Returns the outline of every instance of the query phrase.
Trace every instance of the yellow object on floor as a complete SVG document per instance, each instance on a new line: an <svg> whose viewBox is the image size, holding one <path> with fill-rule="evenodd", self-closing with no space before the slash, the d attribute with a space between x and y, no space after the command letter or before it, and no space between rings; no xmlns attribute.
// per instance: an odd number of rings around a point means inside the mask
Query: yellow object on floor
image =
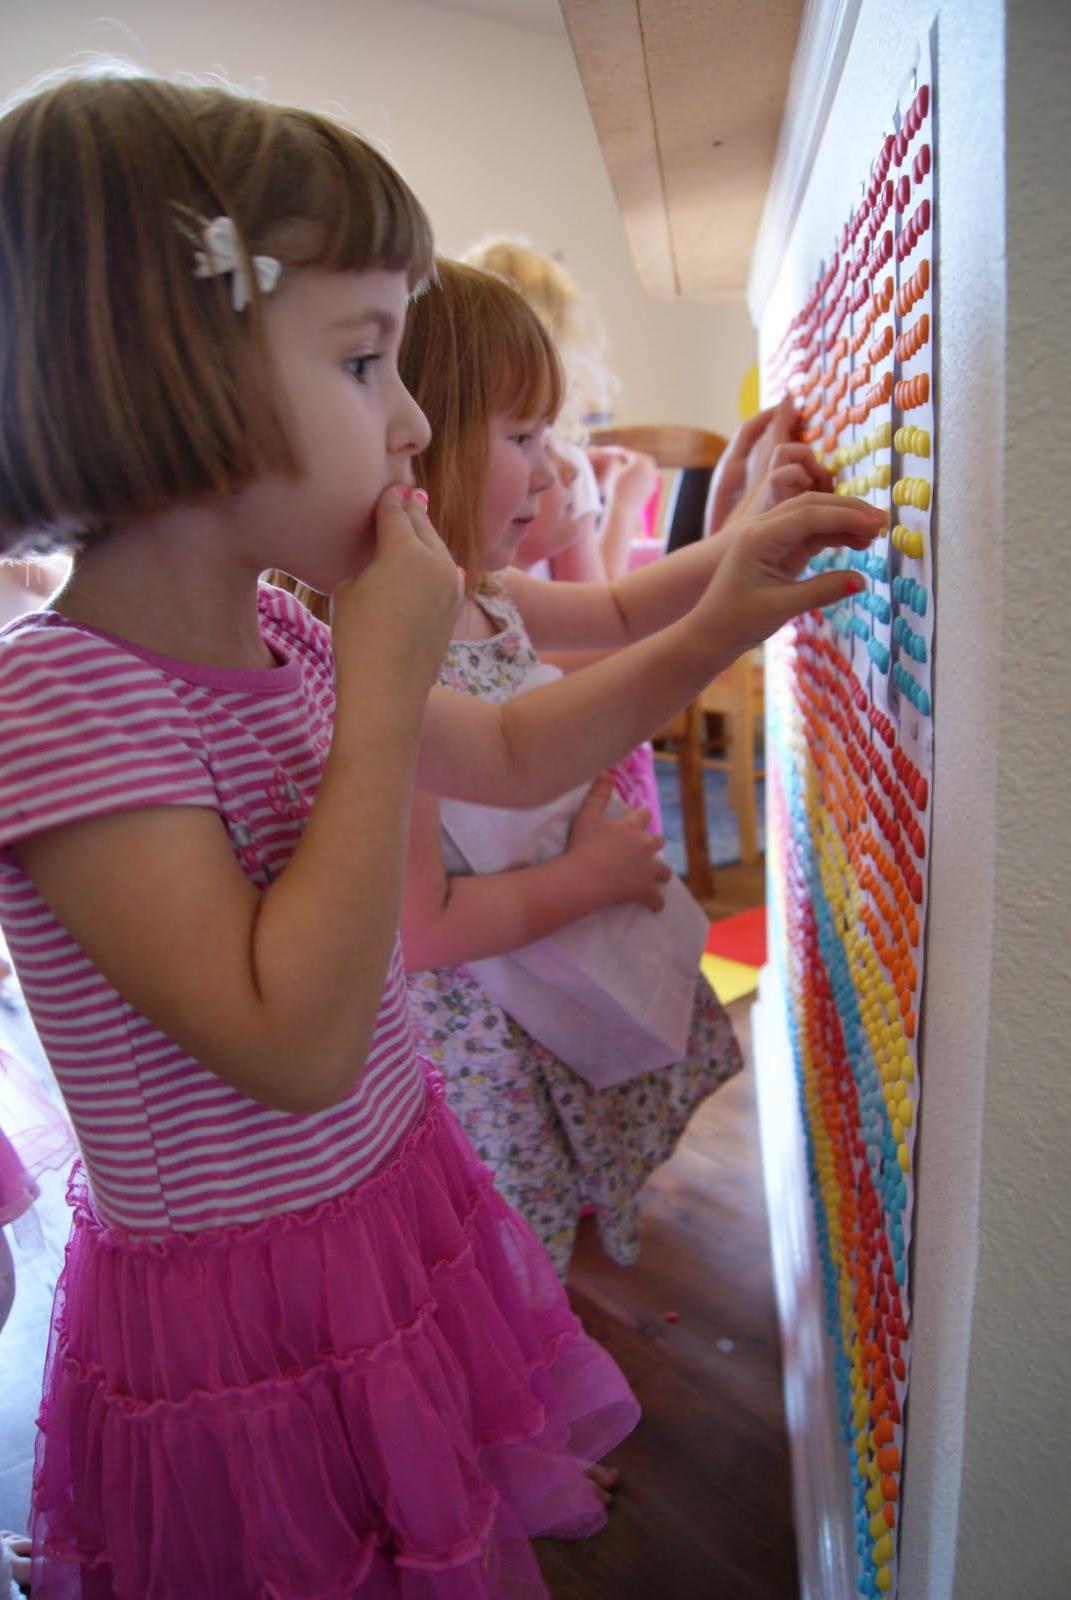
<svg viewBox="0 0 1071 1600"><path fill-rule="evenodd" d="M722 1004L726 1005L756 990L761 969L712 954L705 954L701 962L701 971L710 983Z"/></svg>

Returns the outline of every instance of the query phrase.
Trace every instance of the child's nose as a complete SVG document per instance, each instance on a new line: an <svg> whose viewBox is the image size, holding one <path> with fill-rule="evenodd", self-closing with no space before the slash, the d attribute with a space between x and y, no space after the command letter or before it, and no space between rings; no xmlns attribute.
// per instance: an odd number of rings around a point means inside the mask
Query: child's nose
<svg viewBox="0 0 1071 1600"><path fill-rule="evenodd" d="M401 400L396 410L389 440L389 447L392 453L408 455L417 455L426 449L431 439L431 428L425 415L408 390L403 388Z"/></svg>

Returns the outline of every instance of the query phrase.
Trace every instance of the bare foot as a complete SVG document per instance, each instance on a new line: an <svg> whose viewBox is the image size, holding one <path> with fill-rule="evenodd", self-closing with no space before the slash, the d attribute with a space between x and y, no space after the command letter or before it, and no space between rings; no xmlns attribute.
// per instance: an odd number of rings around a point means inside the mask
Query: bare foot
<svg viewBox="0 0 1071 1600"><path fill-rule="evenodd" d="M612 1504L612 1492L618 1485L620 1481L620 1475L617 1468L597 1464L585 1470L585 1475L593 1485L604 1504L608 1507Z"/></svg>
<svg viewBox="0 0 1071 1600"><path fill-rule="evenodd" d="M31 1576L31 1543L28 1537L2 1530L0 1534L0 1542L3 1548L3 1554L10 1568L11 1577L18 1586L28 1588Z"/></svg>

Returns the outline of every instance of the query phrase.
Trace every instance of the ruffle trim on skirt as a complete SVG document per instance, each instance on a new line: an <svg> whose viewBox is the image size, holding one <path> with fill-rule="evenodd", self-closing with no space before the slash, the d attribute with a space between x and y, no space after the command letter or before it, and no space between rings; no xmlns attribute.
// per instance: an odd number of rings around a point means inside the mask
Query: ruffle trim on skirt
<svg viewBox="0 0 1071 1600"><path fill-rule="evenodd" d="M441 1083L431 1083L426 1113L381 1172L354 1191L299 1215L150 1242L101 1225L81 1179L71 1189L76 1214L56 1302L41 1414L34 1496L35 1600L426 1600L539 1600L546 1594L527 1540L536 1534L581 1537L601 1527L606 1512L583 1472L634 1427L639 1409L616 1365L573 1318L549 1261L520 1218L505 1205L443 1104Z"/></svg>

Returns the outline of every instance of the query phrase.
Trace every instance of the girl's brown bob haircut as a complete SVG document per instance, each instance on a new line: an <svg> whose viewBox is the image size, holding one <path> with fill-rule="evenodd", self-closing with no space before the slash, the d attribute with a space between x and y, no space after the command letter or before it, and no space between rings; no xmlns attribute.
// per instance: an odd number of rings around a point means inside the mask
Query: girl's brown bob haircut
<svg viewBox="0 0 1071 1600"><path fill-rule="evenodd" d="M491 419L497 415L553 421L563 401L563 376L555 346L537 315L511 286L494 276L440 257L436 277L410 305L399 357L401 378L426 415L432 431L431 445L414 463L416 481L428 491L432 522L460 566L465 569L470 592L480 577L483 562L480 517L488 459Z"/></svg>
<svg viewBox="0 0 1071 1600"><path fill-rule="evenodd" d="M403 271L414 290L432 269L433 249L429 220L408 186L373 147L332 119L214 86L188 85L111 70L56 80L15 104L0 120L0 556L91 533L106 524L236 488L266 469L299 473L265 336L262 297L254 278L250 306L234 310L229 276L194 277L196 243L182 229L183 218L231 218L246 257L274 255L285 271L302 267Z"/></svg>

